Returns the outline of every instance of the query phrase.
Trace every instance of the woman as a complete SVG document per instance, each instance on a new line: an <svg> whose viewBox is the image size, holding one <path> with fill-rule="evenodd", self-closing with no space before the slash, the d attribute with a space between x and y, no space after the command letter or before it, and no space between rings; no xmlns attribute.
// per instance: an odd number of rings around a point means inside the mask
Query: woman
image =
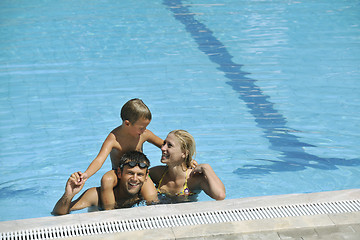
<svg viewBox="0 0 360 240"><path fill-rule="evenodd" d="M168 134L161 148L162 152L161 162L167 165L163 166L157 166L150 169L150 174L151 180L155 183L158 193L163 196L166 196L167 202L173 202L196 201L198 195L202 190L213 199L218 200L223 200L226 194L224 185L215 173L209 164L198 164L193 170L191 167L194 163L193 156L195 152L195 140L186 130L174 130ZM160 197L160 202L164 202L164 198Z"/></svg>

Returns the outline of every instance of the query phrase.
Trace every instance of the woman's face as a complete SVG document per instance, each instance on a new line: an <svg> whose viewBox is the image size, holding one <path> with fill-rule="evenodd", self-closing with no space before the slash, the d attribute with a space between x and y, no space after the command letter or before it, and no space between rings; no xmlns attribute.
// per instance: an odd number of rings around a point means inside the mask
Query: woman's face
<svg viewBox="0 0 360 240"><path fill-rule="evenodd" d="M174 134L170 133L164 141L164 142L161 148L162 153L161 162L167 164L182 164L185 158L185 153L182 151L180 142Z"/></svg>

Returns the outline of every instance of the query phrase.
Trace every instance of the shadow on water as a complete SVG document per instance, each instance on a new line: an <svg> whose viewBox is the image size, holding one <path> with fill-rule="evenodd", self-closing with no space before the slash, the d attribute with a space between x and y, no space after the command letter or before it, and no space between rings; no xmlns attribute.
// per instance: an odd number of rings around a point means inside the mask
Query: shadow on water
<svg viewBox="0 0 360 240"><path fill-rule="evenodd" d="M290 133L297 130L288 128L286 118L274 108L274 104L269 101L270 97L264 94L254 79L247 77L248 73L241 70L242 65L234 63L231 56L224 45L213 35L212 31L203 24L194 18L195 14L190 11L188 7L183 5L181 0L164 0L163 2L173 14L175 19L182 23L185 27L186 31L189 32L201 51L208 56L209 60L218 65L217 69L223 72L228 80L226 83L232 87L234 91L239 93L239 98L245 103L256 122L257 126L263 130L264 136L270 143L270 149L280 152L282 156L279 157L279 161L264 160L267 164L259 165L247 165L237 169L233 172L243 176L257 174L268 174L272 172L295 171L299 171L308 167L326 170L337 169L336 165L341 166L356 166L360 165L360 159L322 158L305 152L303 147L316 147L316 146L301 142L297 136Z"/></svg>
<svg viewBox="0 0 360 240"><path fill-rule="evenodd" d="M18 197L22 196L24 198L28 198L36 196L44 196L46 192L42 191L38 191L40 190L36 187L31 187L23 189L16 189L13 187L11 186L7 186L9 187L0 187L0 199L6 199L10 197L16 196Z"/></svg>

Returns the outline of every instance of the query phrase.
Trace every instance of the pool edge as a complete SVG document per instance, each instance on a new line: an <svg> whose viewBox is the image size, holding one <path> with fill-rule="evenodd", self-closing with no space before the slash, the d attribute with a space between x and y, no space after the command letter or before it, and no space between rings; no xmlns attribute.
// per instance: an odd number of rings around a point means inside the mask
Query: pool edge
<svg viewBox="0 0 360 240"><path fill-rule="evenodd" d="M116 221L145 218L207 212L212 211L225 211L235 209L253 209L265 207L272 207L299 204L330 202L356 200L360 200L360 189L351 189L346 190L301 194L294 194L254 197L235 199L228 199L221 201L215 201L149 206L98 212L73 214L55 217L47 217L0 222L0 233L9 232L21 231L40 228L49 228L79 224L88 224L107 221ZM260 232L267 234L275 234L279 235L278 231L284 231L292 229L312 229L315 227L331 227L346 226L350 224L360 225L360 211L348 213L322 214L310 216L280 217L278 218L228 222L224 223L194 225L188 226L168 227L136 231L130 231L78 237L70 237L73 239L89 238L114 239L120 236L124 237L129 236L136 236L144 238L149 238L161 235L163 239L182 239L199 237L220 236L227 236Z"/></svg>

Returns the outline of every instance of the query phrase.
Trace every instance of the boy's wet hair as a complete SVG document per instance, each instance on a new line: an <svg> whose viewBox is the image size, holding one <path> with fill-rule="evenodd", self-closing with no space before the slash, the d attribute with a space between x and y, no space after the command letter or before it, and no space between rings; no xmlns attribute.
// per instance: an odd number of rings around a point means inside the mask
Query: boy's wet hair
<svg viewBox="0 0 360 240"><path fill-rule="evenodd" d="M147 171L150 166L150 162L144 153L137 151L129 151L122 156L119 163L119 166L122 172L124 166L132 162L136 164L144 163L146 165Z"/></svg>
<svg viewBox="0 0 360 240"><path fill-rule="evenodd" d="M133 124L138 120L141 118L148 119L146 120L151 120L152 116L150 111L149 109L144 103L141 99L135 98L134 98L125 103L121 110L121 115L120 113L121 118L123 121L127 120L132 124Z"/></svg>

